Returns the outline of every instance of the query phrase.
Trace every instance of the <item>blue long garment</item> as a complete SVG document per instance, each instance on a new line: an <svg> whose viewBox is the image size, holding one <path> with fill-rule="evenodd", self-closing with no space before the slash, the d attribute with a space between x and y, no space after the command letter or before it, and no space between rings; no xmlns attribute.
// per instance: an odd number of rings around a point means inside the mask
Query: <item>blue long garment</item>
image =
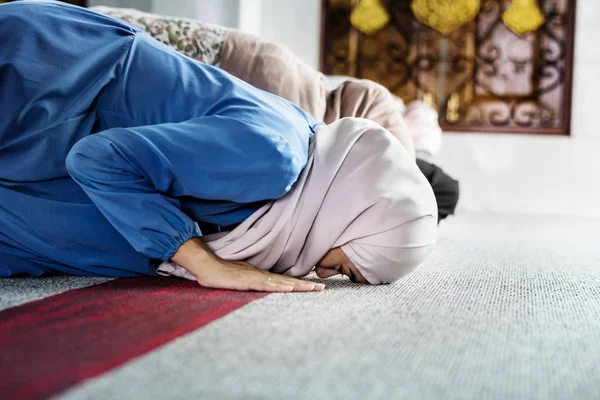
<svg viewBox="0 0 600 400"><path fill-rule="evenodd" d="M0 5L0 216L0 277L18 274L39 275L48 272L88 275L128 276L155 274L156 263L168 259L185 240L202 234L198 222L222 226L238 224L266 202L288 193L307 162L309 140L318 122L291 103L253 87L220 70L184 57L124 22L81 8L60 3L24 1Z"/></svg>

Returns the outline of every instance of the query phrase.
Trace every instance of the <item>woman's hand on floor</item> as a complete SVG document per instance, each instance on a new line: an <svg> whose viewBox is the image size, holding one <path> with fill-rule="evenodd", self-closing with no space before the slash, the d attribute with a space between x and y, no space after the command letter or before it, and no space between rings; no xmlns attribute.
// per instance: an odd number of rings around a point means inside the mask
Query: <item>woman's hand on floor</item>
<svg viewBox="0 0 600 400"><path fill-rule="evenodd" d="M325 285L260 270L245 262L237 261L227 261L220 258L210 251L197 237L184 243L173 256L171 260L185 268L195 276L199 284L205 287L245 291L288 292L301 292L320 291L324 289Z"/></svg>
<svg viewBox="0 0 600 400"><path fill-rule="evenodd" d="M278 292L300 292L321 291L325 286L322 284L311 282L265 271L256 268L248 263L236 261L226 261L218 258L216 261L204 266L193 272L201 285L206 287L247 291L251 290L255 291Z"/></svg>

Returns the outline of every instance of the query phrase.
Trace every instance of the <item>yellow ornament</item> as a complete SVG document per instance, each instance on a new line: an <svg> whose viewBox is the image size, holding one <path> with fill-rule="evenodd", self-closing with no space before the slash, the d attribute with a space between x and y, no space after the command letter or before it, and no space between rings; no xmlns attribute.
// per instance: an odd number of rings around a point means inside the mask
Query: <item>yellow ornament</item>
<svg viewBox="0 0 600 400"><path fill-rule="evenodd" d="M504 12L502 17L505 25L511 30L517 34L522 36L535 31L545 22L545 18L537 4L536 0L513 0L511 6Z"/></svg>
<svg viewBox="0 0 600 400"><path fill-rule="evenodd" d="M444 35L447 35L460 27L473 20L478 14L480 7L480 0L413 0L411 4L411 8L417 20L422 23L436 30Z"/></svg>
<svg viewBox="0 0 600 400"><path fill-rule="evenodd" d="M358 6L352 11L350 18L351 23L355 28L368 35L374 34L385 27L389 23L390 18L385 8L381 5L380 0L361 0Z"/></svg>

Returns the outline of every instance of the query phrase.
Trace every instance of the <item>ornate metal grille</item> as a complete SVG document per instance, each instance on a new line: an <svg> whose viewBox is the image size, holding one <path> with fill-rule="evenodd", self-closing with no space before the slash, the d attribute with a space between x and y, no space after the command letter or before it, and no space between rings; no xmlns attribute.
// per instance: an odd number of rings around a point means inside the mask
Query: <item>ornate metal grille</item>
<svg viewBox="0 0 600 400"><path fill-rule="evenodd" d="M482 7L476 19L446 36L418 22L410 9L410 0L382 0L390 16L390 22L384 29L371 36L363 34L350 25L350 14L358 0L323 0L322 70L327 74L352 76L378 81L404 100L427 99L437 107L443 130L524 133L569 134L575 9L575 0L538 0L545 18L544 24L535 32L522 37L511 32L502 22L502 14L510 4L510 0L482 0Z"/></svg>

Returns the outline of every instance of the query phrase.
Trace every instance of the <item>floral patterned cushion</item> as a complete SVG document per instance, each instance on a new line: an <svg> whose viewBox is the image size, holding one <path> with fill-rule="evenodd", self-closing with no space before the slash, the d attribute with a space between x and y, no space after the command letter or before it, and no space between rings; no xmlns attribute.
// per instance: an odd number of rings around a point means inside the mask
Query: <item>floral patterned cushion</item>
<svg viewBox="0 0 600 400"><path fill-rule="evenodd" d="M97 6L89 9L111 16L122 19L142 29L156 39L189 57L210 65L218 65L226 36L232 30L225 27L203 23L195 20L183 18L161 16L132 9Z"/></svg>

